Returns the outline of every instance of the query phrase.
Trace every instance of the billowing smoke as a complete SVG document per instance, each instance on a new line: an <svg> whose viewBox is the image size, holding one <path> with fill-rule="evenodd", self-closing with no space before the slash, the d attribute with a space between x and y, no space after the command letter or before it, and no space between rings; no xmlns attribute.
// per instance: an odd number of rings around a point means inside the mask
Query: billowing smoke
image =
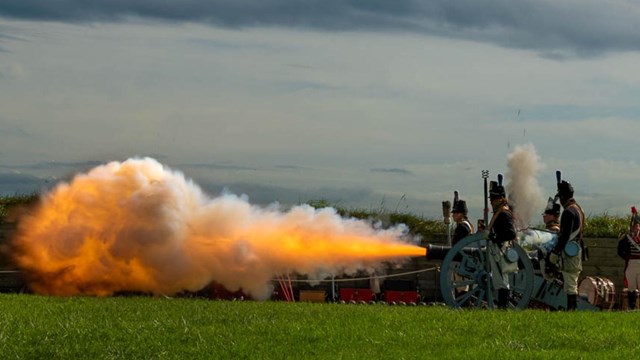
<svg viewBox="0 0 640 360"><path fill-rule="evenodd" d="M538 183L537 176L543 167L533 145L529 144L526 145L519 145L515 147L514 151L507 156L508 162L508 170L506 174L506 189L510 204L513 206L518 216L518 227L522 229L529 226L533 220L534 216L541 213L545 206L546 197Z"/></svg>
<svg viewBox="0 0 640 360"><path fill-rule="evenodd" d="M17 235L13 241L16 262L28 276L30 287L37 293L59 295L85 294L105 296L122 291L135 291L171 295L185 290L194 291L201 289L213 281L232 291L240 289L260 300L268 297L270 280L275 276L295 272L313 277L331 274L349 274L361 269L372 271L381 267L381 261L399 260L425 254L425 249L409 243L404 226L378 231L365 221L341 218L332 208L317 209L304 205L283 212L276 206L262 208L249 204L245 198L227 194L214 198L208 196L190 180L150 158L107 163L75 177L70 183L61 184L42 198L40 206L28 216L21 219Z"/></svg>
<svg viewBox="0 0 640 360"><path fill-rule="evenodd" d="M523 231L519 232L519 236L518 240L520 245L543 249L549 252L552 250L557 242L557 234L552 232L530 228Z"/></svg>

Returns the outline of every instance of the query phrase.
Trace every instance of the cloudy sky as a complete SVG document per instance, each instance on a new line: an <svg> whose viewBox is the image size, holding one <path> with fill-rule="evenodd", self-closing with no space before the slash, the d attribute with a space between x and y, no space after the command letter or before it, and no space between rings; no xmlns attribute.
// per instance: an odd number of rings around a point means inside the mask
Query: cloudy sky
<svg viewBox="0 0 640 360"><path fill-rule="evenodd" d="M146 155L184 173L214 196L224 189L248 195L251 202L292 204L321 199L346 207L408 211L439 218L441 201L450 199L455 188L469 202L472 218L480 217L483 204L481 170L488 169L493 175L506 171L507 156L517 145L532 144L545 167L537 180L549 195L554 194L556 168L576 187L576 196L589 214L627 214L630 205L640 205L637 187L640 168L636 154L640 129L640 0L451 1L447 0L164 0L61 1L5 0L0 3L0 195L40 190L104 162Z"/></svg>

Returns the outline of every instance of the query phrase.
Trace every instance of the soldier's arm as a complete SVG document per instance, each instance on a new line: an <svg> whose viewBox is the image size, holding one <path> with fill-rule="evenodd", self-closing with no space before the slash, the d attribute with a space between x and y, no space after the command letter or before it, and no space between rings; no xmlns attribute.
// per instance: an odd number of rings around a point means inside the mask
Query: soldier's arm
<svg viewBox="0 0 640 360"><path fill-rule="evenodd" d="M573 230L573 215L569 210L562 213L560 224L560 231L558 235L558 240L556 245L553 250L556 254L560 254L565 247Z"/></svg>

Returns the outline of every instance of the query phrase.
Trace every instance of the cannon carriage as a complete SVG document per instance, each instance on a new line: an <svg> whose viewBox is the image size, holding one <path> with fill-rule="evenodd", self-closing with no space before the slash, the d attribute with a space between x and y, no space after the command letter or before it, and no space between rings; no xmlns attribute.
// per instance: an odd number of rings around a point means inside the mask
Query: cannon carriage
<svg viewBox="0 0 640 360"><path fill-rule="evenodd" d="M484 218L479 221L479 231L459 240L455 245L451 246L451 222L449 216L451 204L447 201L443 202L443 211L444 221L449 227L449 246L427 245L426 256L429 260L442 260L440 279L441 295L447 305L456 308L466 307L487 308L491 309L497 306L498 290L494 276L502 282L501 286L505 287L504 282L508 283L509 293L507 308L520 309L531 307L539 307L559 310L568 308L567 295L563 288L562 276L558 270L551 266L547 256L557 240L555 233L529 228L517 232L516 239L510 241L505 251L492 244L484 225L488 223L488 190L487 181L489 172L483 169L482 176L484 183ZM577 309L592 310L600 309L585 299L577 297ZM503 175L498 174L498 182L491 183L502 188ZM458 200L458 191L454 191L454 206ZM561 171L556 171L557 182L561 181Z"/></svg>
<svg viewBox="0 0 640 360"><path fill-rule="evenodd" d="M453 246L427 245L426 257L431 260L442 260L440 275L440 286L442 298L448 306L455 308L496 308L497 290L492 280L490 261L494 261L489 251L487 235L484 231L468 236ZM561 280L552 276L545 276L544 259L538 258L543 252L535 250L527 250L516 241L511 245L513 260L518 265L508 275L508 280L511 292L509 299L508 307L514 309L523 309L529 307L542 307L556 310L567 309L567 297ZM599 308L591 304L586 299L578 298L578 309L589 310L598 310Z"/></svg>

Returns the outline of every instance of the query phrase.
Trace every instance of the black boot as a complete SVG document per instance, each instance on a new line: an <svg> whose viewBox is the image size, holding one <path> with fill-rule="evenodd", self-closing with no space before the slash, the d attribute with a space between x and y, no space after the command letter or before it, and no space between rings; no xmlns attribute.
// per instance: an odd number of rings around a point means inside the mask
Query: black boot
<svg viewBox="0 0 640 360"><path fill-rule="evenodd" d="M508 289L498 289L498 303L497 305L499 309L505 309L508 307L510 294L510 290Z"/></svg>
<svg viewBox="0 0 640 360"><path fill-rule="evenodd" d="M572 311L577 309L577 295L575 294L568 294L567 297L567 309L568 311Z"/></svg>
<svg viewBox="0 0 640 360"><path fill-rule="evenodd" d="M629 310L635 310L636 308L637 292L635 291L632 291L628 292L628 300Z"/></svg>

